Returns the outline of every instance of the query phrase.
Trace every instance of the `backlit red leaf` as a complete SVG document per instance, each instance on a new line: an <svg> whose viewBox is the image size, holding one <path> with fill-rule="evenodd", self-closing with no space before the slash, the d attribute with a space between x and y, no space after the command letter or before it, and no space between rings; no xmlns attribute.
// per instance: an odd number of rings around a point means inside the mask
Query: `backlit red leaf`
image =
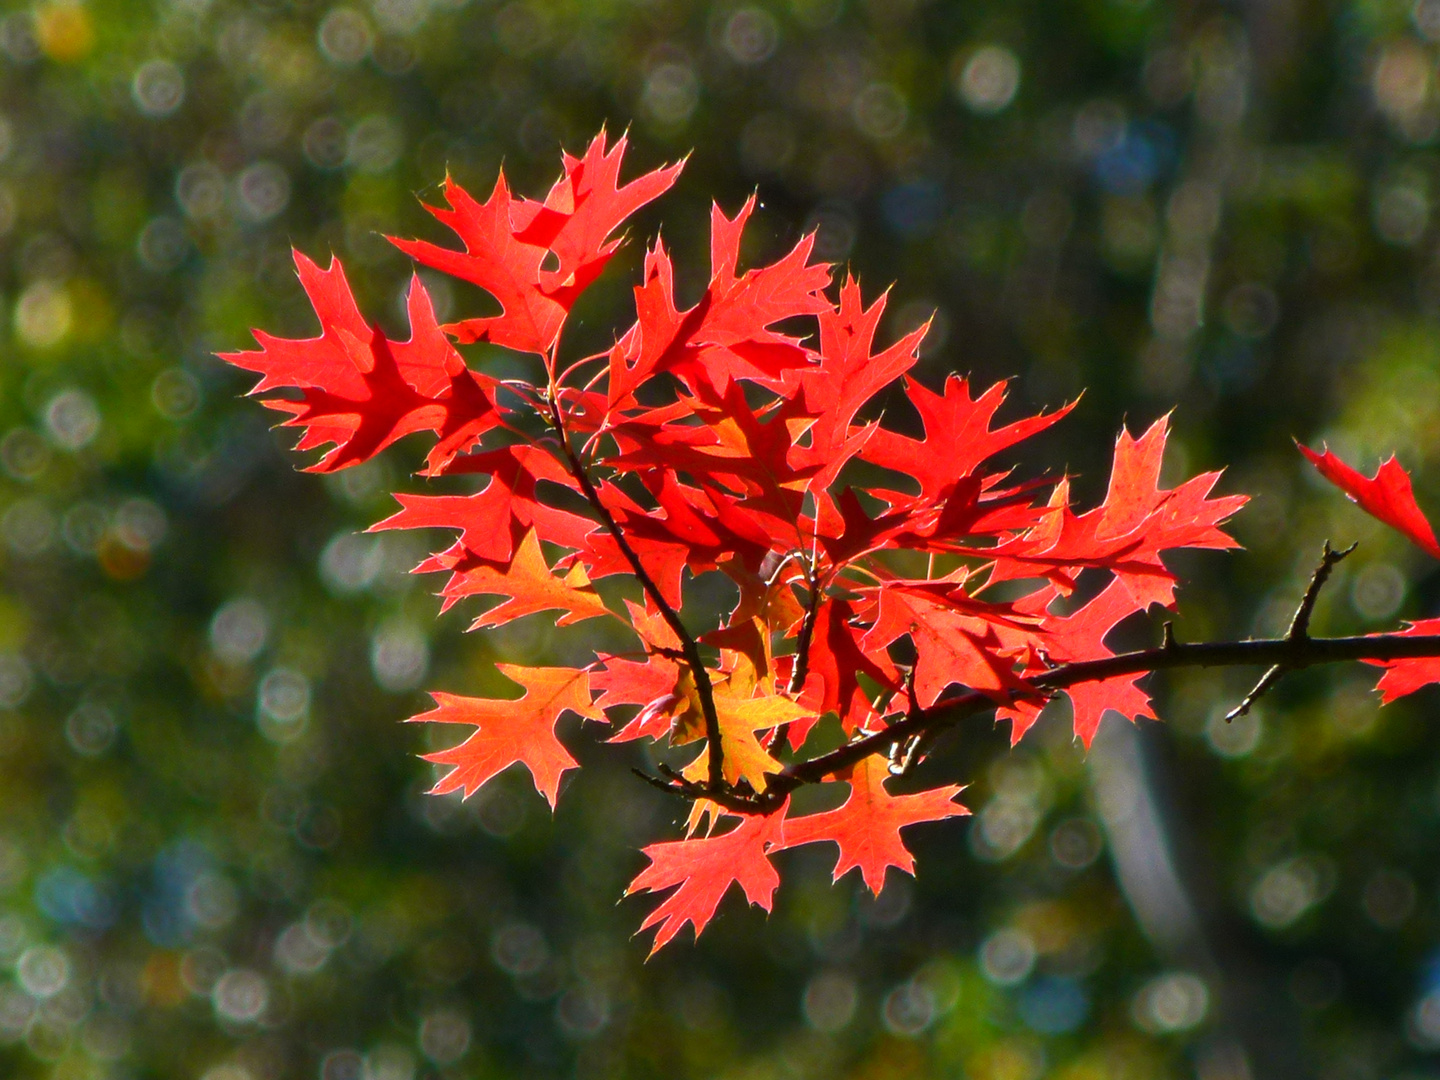
<svg viewBox="0 0 1440 1080"><path fill-rule="evenodd" d="M735 884L739 884L749 902L769 911L780 879L767 853L782 840L784 815L782 811L766 816L749 816L727 834L650 845L643 852L652 861L631 883L626 893L662 891L679 885L642 923L642 929L658 926L651 954L669 942L689 922L698 935L710 921L722 897Z"/></svg>
<svg viewBox="0 0 1440 1080"><path fill-rule="evenodd" d="M446 608L462 597L477 595L498 595L506 599L481 615L472 623L472 629L499 625L533 613L556 610L563 612L556 620L556 625L562 626L611 613L591 586L582 568L576 566L563 576L555 574L544 560L537 534L533 528L522 537L507 565L478 560L456 571L442 592Z"/></svg>
<svg viewBox="0 0 1440 1080"><path fill-rule="evenodd" d="M502 171L488 200L479 203L447 175L443 191L448 208L429 207L431 213L459 236L466 250L456 251L423 241L391 238L395 245L421 263L474 284L494 296L503 309L499 315L468 318L445 327L463 342L487 341L520 351L548 355L571 308L617 247L609 238L625 217L666 190L678 175L680 165L656 170L623 187L616 186L626 141L623 137L608 153L603 130L582 158L564 157L565 173L542 204L512 195Z"/></svg>
<svg viewBox="0 0 1440 1080"><path fill-rule="evenodd" d="M851 787L846 803L834 810L785 821L784 846L789 847L828 840L839 844L839 854L832 874L836 881L851 869L859 868L868 889L877 896L883 889L887 870L892 866L913 875L915 860L900 836L900 830L910 825L968 814L968 809L953 801L962 789L954 784L914 794L892 795L886 789L889 768L882 757L870 757L842 777Z"/></svg>
<svg viewBox="0 0 1440 1080"><path fill-rule="evenodd" d="M309 471L329 472L367 460L404 435L427 430L440 436L429 463L434 471L471 446L500 421L494 402L494 380L470 371L437 326L430 298L417 278L412 279L407 301L413 334L409 341L393 341L361 319L338 258L324 272L296 251L297 270L322 326L321 337L301 340L278 339L257 330L260 351L223 354L223 359L263 375L252 395L288 386L301 392L298 398L273 396L262 399L266 406L289 415L284 425L304 428L296 450L333 446Z"/></svg>
<svg viewBox="0 0 1440 1080"><path fill-rule="evenodd" d="M1381 694L1383 704L1388 704L1399 698L1415 692L1425 686L1440 682L1440 658L1423 657L1377 662L1373 665L1386 669L1375 687ZM1400 636L1440 635L1440 618L1408 622L1405 629L1399 632Z"/></svg>
<svg viewBox="0 0 1440 1080"><path fill-rule="evenodd" d="M1297 444L1300 451L1325 478L1341 488L1355 503L1372 516L1400 532L1433 557L1440 558L1440 546L1432 527L1416 503L1409 475L1393 456L1381 463L1374 477L1368 478L1348 465L1327 448L1319 455L1302 444Z"/></svg>

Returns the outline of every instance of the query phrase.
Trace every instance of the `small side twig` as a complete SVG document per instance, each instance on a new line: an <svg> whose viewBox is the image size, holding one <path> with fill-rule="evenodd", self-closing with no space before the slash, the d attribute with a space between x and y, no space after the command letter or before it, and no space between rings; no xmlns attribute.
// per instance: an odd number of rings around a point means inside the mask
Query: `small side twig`
<svg viewBox="0 0 1440 1080"><path fill-rule="evenodd" d="M798 633L793 667L786 692L793 697L800 694L808 675L809 655L817 618L820 596L819 584L815 572L816 568L812 558L802 556L807 594L804 612ZM777 748L783 747L789 738L792 725L787 722L776 729L770 745Z"/></svg>
<svg viewBox="0 0 1440 1080"><path fill-rule="evenodd" d="M889 751L888 768L891 775L900 776L906 775L938 735L938 731L930 729L892 744ZM914 721L924 713L915 690L916 666L912 665L904 670L903 687L907 701L906 721Z"/></svg>
<svg viewBox="0 0 1440 1080"><path fill-rule="evenodd" d="M1307 640L1310 621L1320 593L1332 574L1334 567L1356 549L1358 542L1340 551L1333 550L1328 540L1324 544L1321 558L1294 614L1284 639L1300 647ZM1268 668L1241 702L1224 717L1226 724L1244 715L1291 669L1291 665L1281 661Z"/></svg>
<svg viewBox="0 0 1440 1080"><path fill-rule="evenodd" d="M1277 664L1266 670L1238 705L1225 714L1224 720L1227 724L1247 714L1258 701L1276 685L1289 670L1288 666Z"/></svg>
<svg viewBox="0 0 1440 1080"><path fill-rule="evenodd" d="M820 598L820 592L813 561L807 558L803 561L807 594L805 609L796 641L795 659L787 692L793 696L801 691L808 675L809 654L817 618Z"/></svg>
<svg viewBox="0 0 1440 1080"><path fill-rule="evenodd" d="M1308 628L1320 591L1329 579L1335 566L1355 551L1358 546L1358 541L1339 551L1333 550L1328 540L1323 545L1321 561L1314 572L1300 603L1297 608L1286 636L1289 639L1302 640L1308 637Z"/></svg>

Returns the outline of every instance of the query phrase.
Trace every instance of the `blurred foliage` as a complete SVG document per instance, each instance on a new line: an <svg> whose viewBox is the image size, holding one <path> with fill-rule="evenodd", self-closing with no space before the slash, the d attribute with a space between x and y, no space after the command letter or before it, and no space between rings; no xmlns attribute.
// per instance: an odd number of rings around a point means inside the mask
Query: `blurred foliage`
<svg viewBox="0 0 1440 1080"><path fill-rule="evenodd" d="M1440 608L1440 575L1302 471L1292 434L1364 459L1393 448L1416 473L1422 505L1440 506L1440 259L1432 211L1440 190L1439 0L1168 4L1155 0L779 0L741 5L664 0L47 0L0 9L0 1069L7 1076L374 1080L439 1077L971 1077L982 1080L1419 1076L1440 1045L1440 746L1429 694L1379 712L1364 671L1297 676L1243 722L1220 723L1246 673L1184 675L1159 686L1164 725L1108 733L1088 762L1055 721L1007 754L1003 735L977 726L931 766L970 783L973 820L919 829L920 878L894 879L877 901L799 852L768 922L732 896L706 937L643 963L639 902L613 902L681 810L628 776L629 757L567 731L586 763L552 821L522 775L466 803L424 797L423 735L396 722L422 705L421 686L474 691L493 678L491 662L561 656L574 639L531 621L470 639L408 570L423 553L404 537L364 535L412 463L399 455L324 480L295 474L285 444L211 351L245 346L249 325L297 335L312 326L288 250L342 256L365 307L390 326L410 267L381 234L438 236L419 206L446 173L484 192L502 160L516 187L533 195L600 124L631 129L640 165L694 153L677 191L645 215L627 252L586 300L576 346L607 343L626 307L641 245L661 224L692 289L705 271L706 198L732 208L758 187L757 259L818 228L821 253L894 290L892 332L936 312L927 371L1010 377L1028 405L1087 397L1027 468L1071 469L1082 492L1100 494L1113 434L1177 405L1173 471L1233 465L1225 486L1258 496L1236 525L1247 552L1186 562L1182 638L1281 629L1323 538L1363 541L1321 603L1319 630L1377 629ZM452 311L484 301L436 286Z"/></svg>

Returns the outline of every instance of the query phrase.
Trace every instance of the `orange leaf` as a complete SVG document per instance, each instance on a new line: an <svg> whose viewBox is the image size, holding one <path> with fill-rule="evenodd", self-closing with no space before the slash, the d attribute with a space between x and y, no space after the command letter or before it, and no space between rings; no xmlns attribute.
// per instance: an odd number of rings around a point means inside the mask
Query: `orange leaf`
<svg viewBox="0 0 1440 1080"><path fill-rule="evenodd" d="M544 560L536 530L532 527L520 541L509 564L504 566L478 560L468 568L458 571L442 591L447 609L458 598L473 595L499 595L507 598L504 602L485 612L474 621L470 629L501 625L526 615L549 610L564 611L555 624L562 626L612 613L591 586L583 568L577 564L563 578L554 574Z"/></svg>
<svg viewBox="0 0 1440 1080"><path fill-rule="evenodd" d="M466 799L498 773L516 762L523 763L531 774L537 788L554 807L562 774L578 765L555 735L555 726L562 713L568 710L584 718L604 722L604 714L592 704L587 672L580 668L529 668L500 663L497 670L527 690L520 699L482 699L432 692L437 708L411 718L410 722L474 724L477 730L460 745L424 756L424 760L454 766L430 789L433 795L460 789Z"/></svg>

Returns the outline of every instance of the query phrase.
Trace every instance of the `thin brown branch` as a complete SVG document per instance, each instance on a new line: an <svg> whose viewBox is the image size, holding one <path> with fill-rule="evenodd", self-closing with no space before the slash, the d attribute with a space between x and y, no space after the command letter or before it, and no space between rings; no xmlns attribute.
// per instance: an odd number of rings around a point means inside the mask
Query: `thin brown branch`
<svg viewBox="0 0 1440 1080"><path fill-rule="evenodd" d="M1184 644L1130 652L1103 659L1065 664L1027 680L1040 693L1120 676L1187 667L1215 667L1283 664L1287 669L1295 670L1328 663L1362 661L1382 662L1407 658L1440 657L1440 635L1380 635L1330 638L1276 639ZM792 765L773 779L766 792L821 780L827 776L912 735L948 725L997 705L996 699L969 690L904 719L871 736L821 756Z"/></svg>
<svg viewBox="0 0 1440 1080"><path fill-rule="evenodd" d="M1329 579L1335 566L1352 553L1358 545L1357 541L1341 551L1333 550L1328 540L1323 545L1321 560L1314 572L1287 631L1286 638L1299 639L1307 638L1310 621L1321 590Z"/></svg>
<svg viewBox="0 0 1440 1080"><path fill-rule="evenodd" d="M631 771L651 785L664 792L693 801L708 800L736 813L751 814L758 812L770 812L762 797L757 796L745 785L742 789L726 785L717 790L710 785L690 780L662 763L658 768L665 778L656 777L634 767Z"/></svg>
<svg viewBox="0 0 1440 1080"><path fill-rule="evenodd" d="M1170 640L1158 648L1134 651L1101 659L1064 664L1029 679L1027 688L1038 698L1080 684L1154 671L1194 667L1267 666L1281 665L1288 671L1337 662L1383 662L1417 658L1440 658L1440 635L1390 634L1325 638L1306 637L1184 644ZM1022 694L1011 694L1004 700L968 690L899 719L884 729L861 737L835 750L792 765L769 777L765 792L753 797L730 800L735 810L751 813L770 813L779 808L789 793L801 786L822 781L872 755L887 753L890 747L921 735L934 734L967 718L1021 698Z"/></svg>
<svg viewBox="0 0 1440 1080"><path fill-rule="evenodd" d="M794 663L787 689L792 698L800 693L807 677L809 657L820 596L820 590L813 560L808 557L795 556L804 560L807 595L807 600L798 635ZM769 745L777 748L783 746L790 737L791 724L787 722L776 729Z"/></svg>
<svg viewBox="0 0 1440 1080"><path fill-rule="evenodd" d="M1238 705L1225 714L1224 720L1227 724L1248 713L1259 700L1282 679L1289 669L1279 664L1269 667Z"/></svg>
<svg viewBox="0 0 1440 1080"><path fill-rule="evenodd" d="M635 577L667 625L681 643L681 653L692 674L704 721L708 755L708 775L703 796L719 802L729 789L724 780L721 734L712 685L697 643L639 558L600 495L583 463L570 444L556 394L552 393L549 403L550 417L569 471L580 487L582 494L613 538ZM698 797L677 788L676 793Z"/></svg>
<svg viewBox="0 0 1440 1080"><path fill-rule="evenodd" d="M891 775L904 776L919 758L928 740L933 737L933 733L923 733L911 736L902 743L894 743L890 745L888 767ZM903 686L907 703L907 718L916 716L921 710L915 688L916 665L912 664L905 669Z"/></svg>
<svg viewBox="0 0 1440 1080"><path fill-rule="evenodd" d="M807 598L805 609L797 639L795 658L788 690L791 695L798 694L802 688L808 675L809 656L820 600L820 590L813 561L806 557L805 562L805 571Z"/></svg>

